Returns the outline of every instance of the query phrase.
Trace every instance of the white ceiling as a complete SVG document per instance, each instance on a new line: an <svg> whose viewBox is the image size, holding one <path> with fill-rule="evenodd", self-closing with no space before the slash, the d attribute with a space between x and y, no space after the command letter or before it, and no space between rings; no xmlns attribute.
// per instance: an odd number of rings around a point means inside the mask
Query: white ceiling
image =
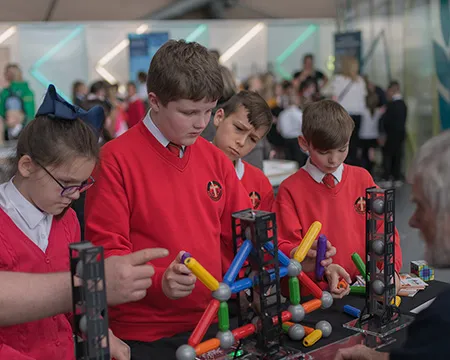
<svg viewBox="0 0 450 360"><path fill-rule="evenodd" d="M49 21L80 21L135 20L150 17L152 13L174 3L187 0L0 0L0 21L9 22L45 21L49 15ZM228 19L267 18L334 18L336 14L336 0L235 0L233 7L224 9L224 17ZM198 9L185 15L180 18L208 18L207 12Z"/></svg>

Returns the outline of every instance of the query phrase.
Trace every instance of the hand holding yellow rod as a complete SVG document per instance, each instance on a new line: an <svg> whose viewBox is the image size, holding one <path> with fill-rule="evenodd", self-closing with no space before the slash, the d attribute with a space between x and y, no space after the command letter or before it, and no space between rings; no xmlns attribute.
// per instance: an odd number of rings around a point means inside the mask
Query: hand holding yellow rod
<svg viewBox="0 0 450 360"><path fill-rule="evenodd" d="M314 241L318 236L322 226L321 222L315 221L310 227L308 230L301 243L298 247L294 255L294 259L301 263L303 261L311 247Z"/></svg>
<svg viewBox="0 0 450 360"><path fill-rule="evenodd" d="M219 282L201 265L198 261L191 257L189 257L184 260L184 263L192 272L209 290L214 291L219 288Z"/></svg>

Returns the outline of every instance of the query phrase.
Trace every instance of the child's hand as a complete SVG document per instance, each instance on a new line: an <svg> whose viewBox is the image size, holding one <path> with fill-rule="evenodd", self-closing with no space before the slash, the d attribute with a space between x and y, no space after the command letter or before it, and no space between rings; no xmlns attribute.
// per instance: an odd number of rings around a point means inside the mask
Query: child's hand
<svg viewBox="0 0 450 360"><path fill-rule="evenodd" d="M395 279L396 291L396 295L397 295L401 288L401 281L398 273L396 271L395 274Z"/></svg>
<svg viewBox="0 0 450 360"><path fill-rule="evenodd" d="M176 259L171 263L165 272L163 276L162 283L162 289L164 293L168 298L173 300L185 297L191 294L195 286L195 283L197 279L191 272L184 264L180 263L182 255L184 254L184 250L178 254Z"/></svg>
<svg viewBox="0 0 450 360"><path fill-rule="evenodd" d="M330 292L334 298L342 298L350 293L350 286L347 287L347 289L343 288L337 288L341 277L350 285L351 284L351 280L350 276L342 266L335 264L331 264L326 268L325 273L329 286Z"/></svg>
<svg viewBox="0 0 450 360"><path fill-rule="evenodd" d="M109 342L110 348L111 358L117 360L130 360L131 356L131 354L130 347L125 343L114 335L112 331L109 328Z"/></svg>
<svg viewBox="0 0 450 360"><path fill-rule="evenodd" d="M316 264L317 248L317 240L315 240L312 245L305 258L301 264L304 272L314 272ZM332 258L336 253L336 248L327 240L327 250L325 255L325 259L321 262L322 266L326 267L332 264ZM291 251L291 258L293 258L298 246Z"/></svg>
<svg viewBox="0 0 450 360"><path fill-rule="evenodd" d="M23 123L25 119L25 115L22 111L18 110L8 110L6 114L6 124L8 128L13 128L18 125Z"/></svg>

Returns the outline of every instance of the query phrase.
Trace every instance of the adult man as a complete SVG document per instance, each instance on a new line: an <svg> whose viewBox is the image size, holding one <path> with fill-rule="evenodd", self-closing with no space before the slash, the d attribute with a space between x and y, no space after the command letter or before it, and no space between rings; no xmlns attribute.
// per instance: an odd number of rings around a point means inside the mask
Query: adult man
<svg viewBox="0 0 450 360"><path fill-rule="evenodd" d="M328 81L327 76L322 72L316 69L314 63L314 54L306 54L303 59L303 69L294 73L293 76L294 82L293 80L294 86L296 91L298 91L302 83L311 80L316 84L316 88L318 92L325 86Z"/></svg>
<svg viewBox="0 0 450 360"><path fill-rule="evenodd" d="M20 324L71 311L72 303L72 296L70 274L65 272L38 274L32 274L4 271L0 271L0 281L2 288L0 295L0 326L7 326ZM168 251L164 249L144 249L125 256L114 256L105 260L105 274L108 300L108 304L113 305L140 300L146 295L147 289L151 286L154 269L148 262L168 255Z"/></svg>
<svg viewBox="0 0 450 360"><path fill-rule="evenodd" d="M409 175L409 179L412 184L412 200L416 205L416 209L409 222L410 226L419 229L426 245L426 252L425 257L429 264L437 268L443 268L450 267L450 170L449 162L450 158L450 132L446 131L426 142L420 149ZM394 350L390 353L380 353L361 345L339 351L334 360L398 360L431 359L435 360L446 359L450 358L450 343L448 339L448 333L450 326L450 311L448 305L450 301L450 290L444 290L427 309L418 314L415 320L408 330L408 337L402 348Z"/></svg>

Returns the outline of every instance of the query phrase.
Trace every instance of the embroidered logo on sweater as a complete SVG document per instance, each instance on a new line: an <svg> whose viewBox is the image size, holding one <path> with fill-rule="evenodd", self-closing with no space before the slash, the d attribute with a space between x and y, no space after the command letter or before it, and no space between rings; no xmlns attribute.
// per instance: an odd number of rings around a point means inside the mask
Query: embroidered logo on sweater
<svg viewBox="0 0 450 360"><path fill-rule="evenodd" d="M259 193L255 191L251 191L249 195L250 199L251 200L253 209L258 209L260 205L261 201L261 197Z"/></svg>
<svg viewBox="0 0 450 360"><path fill-rule="evenodd" d="M221 198L223 193L222 186L216 181L209 181L207 187L207 192L210 198L214 201L219 201Z"/></svg>
<svg viewBox="0 0 450 360"><path fill-rule="evenodd" d="M355 202L354 205L355 211L359 214L364 215L366 211L366 201L364 197L358 197Z"/></svg>

